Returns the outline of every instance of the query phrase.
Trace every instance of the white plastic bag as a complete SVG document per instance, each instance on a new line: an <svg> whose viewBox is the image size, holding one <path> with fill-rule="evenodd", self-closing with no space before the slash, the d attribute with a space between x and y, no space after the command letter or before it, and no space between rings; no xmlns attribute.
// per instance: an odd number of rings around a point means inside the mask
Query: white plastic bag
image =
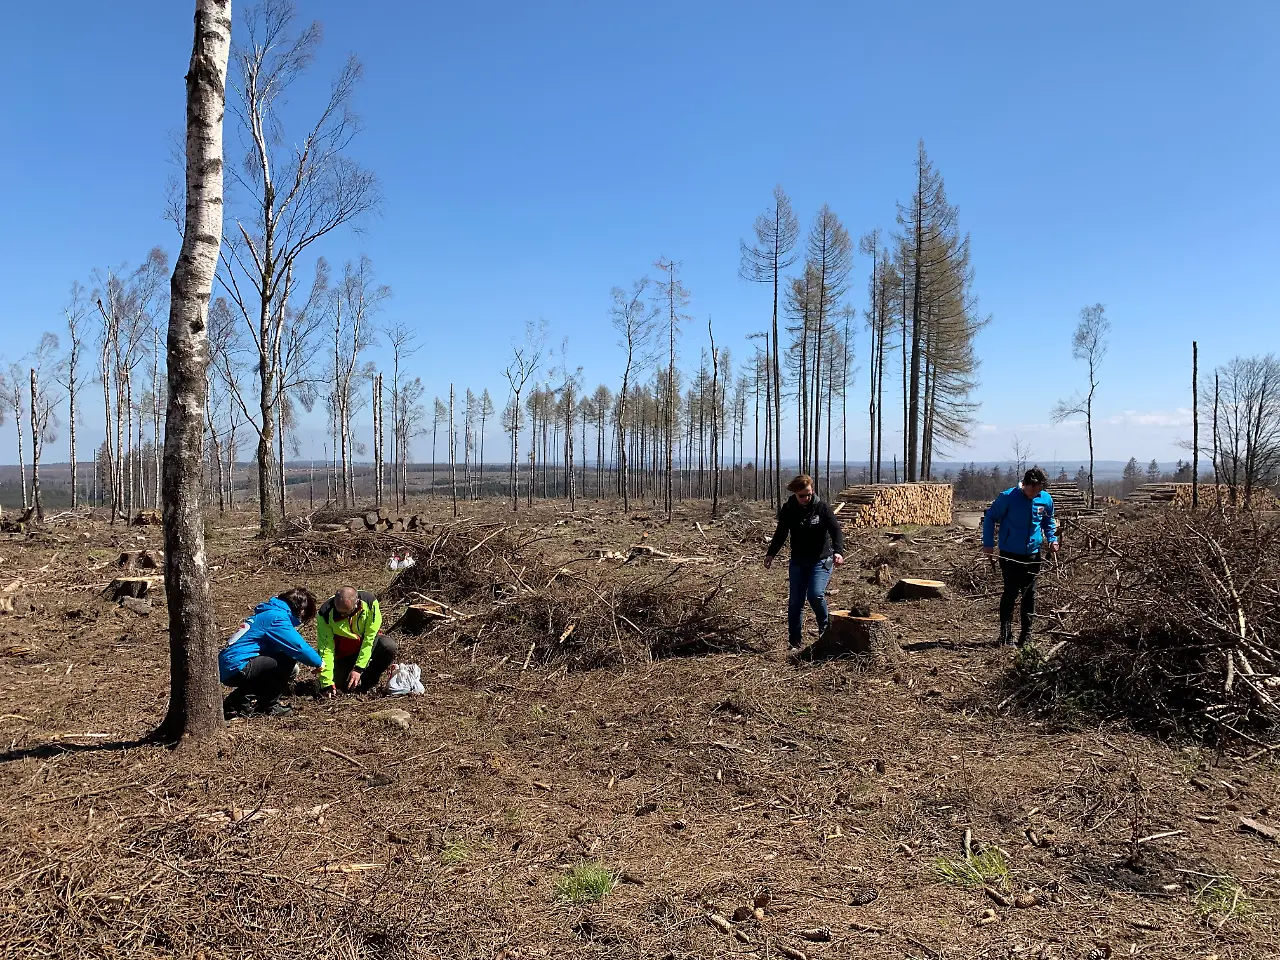
<svg viewBox="0 0 1280 960"><path fill-rule="evenodd" d="M406 569L415 565L414 558L410 555L406 555L402 558L393 554L388 563L388 569L394 572Z"/></svg>
<svg viewBox="0 0 1280 960"><path fill-rule="evenodd" d="M417 664L395 664L392 668L386 684L387 694L392 695L425 694L425 689L421 681L421 670Z"/></svg>

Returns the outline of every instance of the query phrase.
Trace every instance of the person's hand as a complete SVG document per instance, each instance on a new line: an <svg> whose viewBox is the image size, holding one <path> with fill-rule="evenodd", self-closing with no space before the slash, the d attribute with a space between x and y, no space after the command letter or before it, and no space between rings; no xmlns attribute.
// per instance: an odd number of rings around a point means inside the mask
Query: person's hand
<svg viewBox="0 0 1280 960"><path fill-rule="evenodd" d="M362 675L362 671L358 668L353 668L349 675L347 683L347 690L352 691L356 690L360 683Z"/></svg>
<svg viewBox="0 0 1280 960"><path fill-rule="evenodd" d="M1049 549L1050 553L1056 556L1058 552L1059 548L1059 543L1055 541L1049 544Z"/></svg>
<svg viewBox="0 0 1280 960"><path fill-rule="evenodd" d="M842 566L845 561L843 555L838 553L834 555L833 560L836 567Z"/></svg>
<svg viewBox="0 0 1280 960"><path fill-rule="evenodd" d="M764 565L765 569L770 569L772 565L773 561L773 556L766 556L764 560Z"/></svg>
<svg viewBox="0 0 1280 960"><path fill-rule="evenodd" d="M331 699L337 697L336 685L331 684L322 690L322 695L327 698Z"/></svg>
<svg viewBox="0 0 1280 960"><path fill-rule="evenodd" d="M994 546L986 546L984 545L982 549L984 555L990 558L994 558L995 552Z"/></svg>

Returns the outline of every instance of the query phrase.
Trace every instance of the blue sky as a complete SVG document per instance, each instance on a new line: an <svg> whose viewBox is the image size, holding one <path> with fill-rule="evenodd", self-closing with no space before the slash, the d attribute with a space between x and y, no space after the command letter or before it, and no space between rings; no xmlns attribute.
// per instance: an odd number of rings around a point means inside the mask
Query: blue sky
<svg viewBox="0 0 1280 960"><path fill-rule="evenodd" d="M827 201L855 237L876 226L892 229L896 202L909 196L916 139L923 137L972 238L976 291L993 322L980 339L982 408L971 448L947 459L1007 459L1016 432L1040 460L1083 458L1083 430L1048 425L1052 401L1075 390L1084 373L1069 357L1070 333L1082 305L1102 301L1115 327L1099 397L1098 457L1174 460L1189 429L1190 340L1200 339L1202 366L1280 347L1277 328L1280 198L1275 49L1280 40L1280 6L1273 3L859 3L427 4L299 2L300 17L325 24L322 56L291 101L305 115L348 52L359 54L367 72L356 101L365 126L351 153L379 174L386 199L381 213L318 247L333 264L366 252L394 295L383 316L417 323L427 344L415 365L433 393L488 387L500 403L504 357L527 320L546 319L554 343L568 335L571 362L584 365L588 384L617 382L621 360L606 316L610 289L648 273L659 255L683 261L693 317L682 351L695 362L709 315L736 356L746 357L745 335L768 320L768 291L737 279L738 243L781 182L804 223ZM0 356L17 360L46 328L59 331L68 286L97 268L138 262L155 243L176 252L177 234L162 218L173 136L181 124L193 4L176 0L15 6L0 59L0 178L5 200L0 225ZM851 297L862 309L869 262L858 258ZM12 460L12 424L0 429L0 458ZM85 440L99 430L101 414L88 406ZM861 450L866 432L859 415L849 446ZM857 397L867 371L860 348ZM66 455L61 438L46 456ZM239 142L228 130L229 162Z"/></svg>

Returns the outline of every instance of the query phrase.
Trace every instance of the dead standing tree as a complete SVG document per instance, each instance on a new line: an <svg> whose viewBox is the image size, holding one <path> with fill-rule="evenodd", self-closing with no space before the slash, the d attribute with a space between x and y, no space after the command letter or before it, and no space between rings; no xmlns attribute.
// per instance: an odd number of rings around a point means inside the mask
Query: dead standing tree
<svg viewBox="0 0 1280 960"><path fill-rule="evenodd" d="M648 367L657 359L653 353L653 341L659 311L645 302L650 280L646 276L634 283L630 293L617 287L612 290L611 322L621 337L619 344L625 351L626 357L618 400L617 419L618 429L619 491L623 499L624 512L630 512L630 495L629 461L627 446L628 402L630 394L632 373L637 366Z"/></svg>
<svg viewBox="0 0 1280 960"><path fill-rule="evenodd" d="M1088 493L1088 506L1095 507L1094 455L1092 410L1097 387L1100 364L1105 357L1108 345L1107 336L1111 328L1102 304L1096 304L1082 309L1079 322L1073 334L1072 347L1072 358L1086 363L1088 371L1088 389L1084 394L1077 393L1072 399L1059 401L1052 413L1053 422L1060 423L1073 416L1084 416L1089 453Z"/></svg>
<svg viewBox="0 0 1280 960"><path fill-rule="evenodd" d="M667 520L671 520L673 508L674 450L677 410L680 398L676 388L676 340L681 321L688 319L681 311L688 305L690 298L689 293L677 276L680 264L667 258L661 258L654 264L667 278L657 283L661 301L664 305L668 329L668 363L666 373L665 412L666 446L664 480L664 504Z"/></svg>
<svg viewBox="0 0 1280 960"><path fill-rule="evenodd" d="M774 472L773 505L777 508L782 504L781 461L781 383L778 320L780 274L796 260L793 253L799 234L799 222L782 187L778 184L775 188L772 207L756 219L754 226L756 242L754 246L741 245L740 276L747 280L772 284L773 298L771 337L772 344L771 373Z"/></svg>
<svg viewBox="0 0 1280 960"><path fill-rule="evenodd" d="M281 469L274 444L282 392L275 380L284 367L281 354L290 289L297 260L316 241L375 207L380 199L375 177L345 155L360 126L349 106L362 72L358 59L350 56L339 74L315 123L301 140L286 140L280 110L289 89L311 64L321 40L321 27L315 22L293 35L295 8L286 0L268 0L250 11L244 22L248 42L237 52L238 96L234 108L247 152L243 165L232 165L232 177L251 200L250 213L236 223L235 236L226 238L218 277L251 332L257 355L259 417L256 422L260 525L262 536L277 535L283 522L283 500L275 474Z"/></svg>
<svg viewBox="0 0 1280 960"><path fill-rule="evenodd" d="M17 436L17 451L20 473L21 505L24 512L29 508L29 502L25 462L24 435L25 430L23 409L25 390L24 377L21 365L14 363L10 365L7 379L0 373L0 399L7 408L12 408Z"/></svg>
<svg viewBox="0 0 1280 960"><path fill-rule="evenodd" d="M514 347L512 358L504 370L504 375L509 384L511 396L508 408L508 427L511 439L510 488L513 512L518 512L519 437L523 415L521 396L541 365L545 346L545 323L536 327L531 323L526 326L525 340L522 345ZM532 477L529 484L532 493Z"/></svg>
<svg viewBox="0 0 1280 960"><path fill-rule="evenodd" d="M171 688L167 714L154 735L170 743L186 737L206 738L223 727L216 659L218 646L215 638L204 535L202 460L208 360L207 320L213 279L217 267L223 215L223 124L226 74L230 42L231 0L196 0L192 59L187 76L186 145L186 202L182 246L170 284L170 321L167 340L167 413L163 473L163 508L165 551L165 587L169 618Z"/></svg>
<svg viewBox="0 0 1280 960"><path fill-rule="evenodd" d="M56 439L55 431L58 421L54 410L60 399L51 392L46 374L54 363L54 357L59 345L57 335L45 332L31 358L33 363L29 368L30 384L29 403L32 444L32 502L38 519L43 522L44 516L39 473L43 444Z"/></svg>
<svg viewBox="0 0 1280 960"><path fill-rule="evenodd" d="M78 490L76 435L78 389L81 384L81 365L84 348L85 323L88 310L85 299L85 289L78 283L73 283L69 302L64 311L67 324L67 332L70 343L68 353L59 370L59 382L67 391L69 407L68 414L69 454L71 478L71 505L74 510L79 504Z"/></svg>

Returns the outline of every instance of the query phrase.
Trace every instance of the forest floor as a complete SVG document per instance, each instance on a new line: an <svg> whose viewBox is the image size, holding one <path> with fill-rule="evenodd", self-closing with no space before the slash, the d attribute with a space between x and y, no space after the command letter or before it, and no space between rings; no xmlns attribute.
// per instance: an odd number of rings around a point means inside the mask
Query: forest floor
<svg viewBox="0 0 1280 960"><path fill-rule="evenodd" d="M1156 739L1081 711L1034 717L1003 709L1015 655L994 643L995 577L979 562L973 526L854 533L828 593L834 609L867 599L890 618L904 653L899 667L877 672L843 661L797 668L786 656L786 567L761 568L771 513L757 504L730 504L711 522L707 503L683 504L669 525L658 511L583 500L573 516L561 505L462 504L466 524L504 526L553 568L572 563L608 580L667 573L684 583L715 581L749 627L737 651L653 661L630 655L598 669L532 656L461 619L400 640L401 660L422 665L425 696L295 699L291 718L235 720L212 746L171 750L142 742L166 708L168 659L163 593L146 617L101 598L121 550L161 547L160 530L71 520L33 539L0 539L0 586L20 601L0 622L0 936L5 956L458 958L643 957L1188 958L1232 960L1280 957L1280 844L1240 825L1280 822L1280 764ZM384 591L390 548L454 524L447 503L414 504L440 526L422 535L297 534L275 544L261 541L247 512L208 521L217 629L227 635L256 603L296 583L324 596L343 583ZM881 566L977 586L949 600L885 604ZM704 562L674 567L660 559L625 564L588 559L591 550L625 551L637 542ZM408 730L372 717L390 706L409 712ZM401 608L385 603L388 625Z"/></svg>

